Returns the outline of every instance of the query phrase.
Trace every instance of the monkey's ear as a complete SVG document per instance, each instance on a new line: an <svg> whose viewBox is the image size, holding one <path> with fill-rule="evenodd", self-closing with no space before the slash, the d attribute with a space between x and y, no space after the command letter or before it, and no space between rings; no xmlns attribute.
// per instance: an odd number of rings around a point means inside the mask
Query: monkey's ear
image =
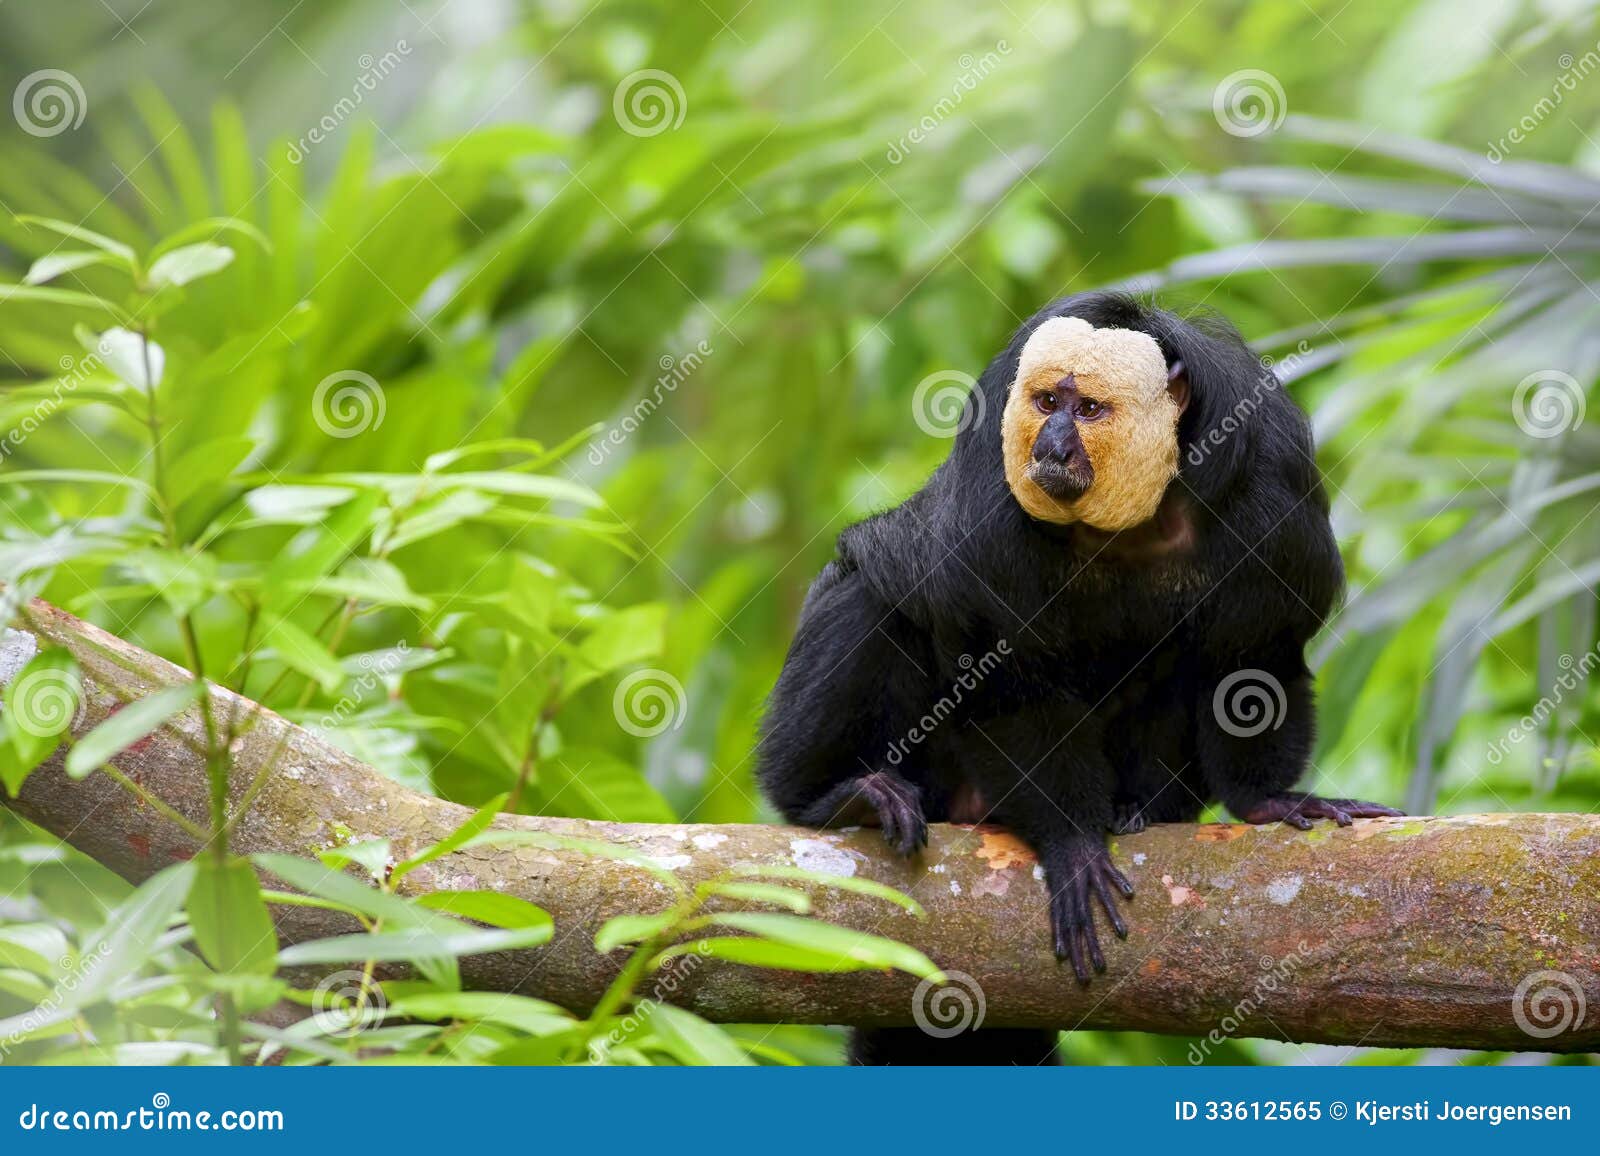
<svg viewBox="0 0 1600 1156"><path fill-rule="evenodd" d="M1180 416L1187 408L1190 400L1190 383L1184 363L1181 359L1173 362L1169 367L1167 387L1169 394L1177 404Z"/></svg>

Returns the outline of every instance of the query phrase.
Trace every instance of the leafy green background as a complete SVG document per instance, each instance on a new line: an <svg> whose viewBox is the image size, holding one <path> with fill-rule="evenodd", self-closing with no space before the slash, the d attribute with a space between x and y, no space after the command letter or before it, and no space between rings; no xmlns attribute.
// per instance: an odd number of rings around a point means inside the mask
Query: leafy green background
<svg viewBox="0 0 1600 1156"><path fill-rule="evenodd" d="M0 579L181 662L187 614L207 669L405 782L476 806L504 792L524 811L641 820L760 821L751 739L805 590L842 526L913 491L950 445L922 428L929 378L976 373L1022 318L1054 295L1131 280L1234 318L1313 414L1351 581L1349 604L1314 648L1324 701L1317 770L1338 792L1438 811L1591 809L1598 795L1593 689L1600 452L1592 421L1527 433L1530 387L1582 405L1600 372L1595 253L1600 250L1600 23L1591 0L999 4L488 3L64 3L0 6L0 89L57 68L81 85L82 122L45 136L0 117L0 430L25 431L0 457ZM24 926L92 927L126 890L91 863L0 818L0 917ZM1078 1061L1182 1061L1184 1040L1078 1033L1066 1045ZM1217 1059L1339 1061L1361 1052L1236 1042ZM626 103L642 69L667 73L666 111ZM126 346L104 345L109 330L145 335L164 355L159 374ZM837 1055L832 1035L798 1030L786 1046L807 1060ZM161 460L169 525L145 492ZM1259 90L1232 114L1215 102L1243 82ZM144 404L158 375L158 455ZM34 988L16 979L3 997L26 1007ZM94 231L73 239L30 214Z"/></svg>

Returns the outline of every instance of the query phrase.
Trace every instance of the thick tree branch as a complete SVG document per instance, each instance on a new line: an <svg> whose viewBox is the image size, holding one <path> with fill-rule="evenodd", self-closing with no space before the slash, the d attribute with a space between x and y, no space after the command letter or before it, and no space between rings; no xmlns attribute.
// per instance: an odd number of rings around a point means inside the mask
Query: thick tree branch
<svg viewBox="0 0 1600 1156"><path fill-rule="evenodd" d="M1115 859L1139 889L1127 912L1132 934L1124 944L1106 934L1109 972L1082 990L1049 950L1044 888L1027 850L999 831L937 826L923 855L907 864L886 853L874 832L821 833L779 826L636 825L507 815L497 826L582 836L636 847L691 882L741 862L793 865L872 878L913 893L928 909L924 921L877 901L818 887L820 917L905 940L981 987L988 1023L1265 1036L1333 1043L1586 1051L1600 1047L1600 817L1566 814L1360 821L1350 829L1173 825L1115 841ZM458 852L413 873L406 888L493 888L526 898L554 914L557 937L542 949L463 959L463 976L475 987L539 995L580 1011L591 1007L622 961L593 951L593 932L611 915L660 909L666 890L649 873L625 862L522 846ZM348 837L387 837L403 855L439 839L467 818L468 809L404 789L309 733L264 710L238 745L235 790L238 795L281 744L282 754L235 836L238 850L312 854ZM685 973L672 998L718 1021L911 1024L916 982L898 974L796 975L706 961ZM193 837L103 774L72 782L53 759L7 805L133 881L198 850ZM7 632L0 647L0 684L11 680L44 640L71 648L85 672L87 703L73 726L80 734L125 702L185 676L176 667L45 604L34 603L28 630ZM202 824L207 810L198 718L193 713L178 722L191 741L164 731L118 759L123 772L179 813ZM290 943L349 930L336 914L296 906L276 910L281 937ZM1562 972L1566 980L1536 979L1521 999L1520 1017L1536 1029L1561 1017L1550 999L1565 982L1569 1005L1587 1004L1560 1034L1541 1038L1519 1027L1513 995L1529 975ZM238 701L219 690L218 710Z"/></svg>

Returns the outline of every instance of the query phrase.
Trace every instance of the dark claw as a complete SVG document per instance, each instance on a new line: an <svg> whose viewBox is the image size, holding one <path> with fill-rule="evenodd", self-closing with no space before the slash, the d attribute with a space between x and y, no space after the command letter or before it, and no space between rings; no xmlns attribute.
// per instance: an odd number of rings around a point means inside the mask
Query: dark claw
<svg viewBox="0 0 1600 1156"><path fill-rule="evenodd" d="M1350 826L1355 818L1393 817L1403 815L1401 811L1381 805L1357 800L1325 798L1309 794L1286 793L1269 796L1246 811L1241 817L1246 823L1263 824L1281 821L1303 831L1312 829L1312 819L1320 818L1333 820L1341 827Z"/></svg>
<svg viewBox="0 0 1600 1156"><path fill-rule="evenodd" d="M1133 895L1132 885L1112 863L1106 846L1091 842L1077 842L1055 857L1056 867L1047 869L1047 878L1051 891L1051 917L1055 952L1058 958L1070 960L1078 982L1087 985L1093 972L1105 972L1106 966L1094 922L1094 906L1098 903L1119 938L1126 938L1128 930L1112 890L1113 886L1127 898Z"/></svg>

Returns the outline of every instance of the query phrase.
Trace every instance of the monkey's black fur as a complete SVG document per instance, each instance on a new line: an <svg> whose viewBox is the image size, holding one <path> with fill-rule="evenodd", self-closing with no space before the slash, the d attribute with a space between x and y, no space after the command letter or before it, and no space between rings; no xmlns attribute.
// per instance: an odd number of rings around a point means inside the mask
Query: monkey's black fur
<svg viewBox="0 0 1600 1156"><path fill-rule="evenodd" d="M1091 905L1125 935L1114 892L1132 893L1105 849L1107 830L1136 830L1148 822L1192 821L1212 799L1254 822L1390 814L1388 808L1289 794L1312 753L1315 708L1303 648L1340 596L1343 574L1305 416L1226 321L1182 318L1126 295L1091 292L1056 301L1025 322L978 381L950 456L910 500L843 531L836 556L813 584L766 715L759 749L761 786L786 819L814 826L875 823L903 854L923 845L929 820L986 821L1007 826L1035 849L1046 874L1056 953L1087 983L1090 968L1103 969ZM1115 537L1031 520L1009 491L1002 467L1001 419L1023 346L1037 325L1059 315L1148 333L1187 374L1191 399L1179 423L1180 468L1153 523ZM1021 1063L1037 1063L1050 1052L1051 1033L976 1032L943 1041L908 1029L857 1034L857 1062L897 1062L938 1052L959 1062L995 1062L996 1044ZM1283 691L1269 726L1224 726L1213 703L1220 684L1242 669L1263 673Z"/></svg>

